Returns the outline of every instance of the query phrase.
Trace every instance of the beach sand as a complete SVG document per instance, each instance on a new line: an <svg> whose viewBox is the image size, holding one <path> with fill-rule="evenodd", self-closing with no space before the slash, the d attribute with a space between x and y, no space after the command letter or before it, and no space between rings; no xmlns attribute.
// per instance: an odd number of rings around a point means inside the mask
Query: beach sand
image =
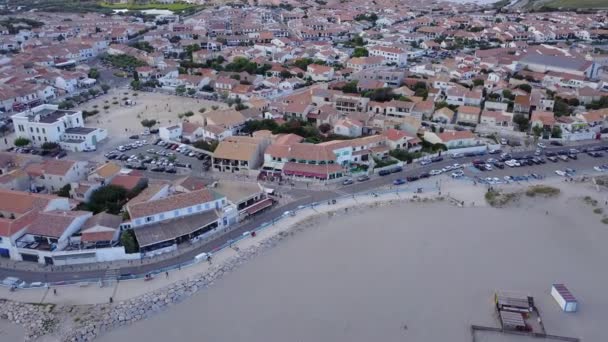
<svg viewBox="0 0 608 342"><path fill-rule="evenodd" d="M5 320L0 320L0 341L23 341L25 337L25 332L23 328L16 324L11 323Z"/></svg>
<svg viewBox="0 0 608 342"><path fill-rule="evenodd" d="M601 341L608 335L602 328L608 318L608 298L605 294L607 250L608 228L583 200L563 194L557 199L524 199L514 207L497 209L487 207L459 208L443 203L404 203L373 209L363 209L329 219L317 218L314 225L268 250L184 302L146 320L104 335L100 341L289 341L471 341L470 324L498 326L491 299L495 290L517 291L534 296L545 323L548 333L582 338L587 341ZM565 283L579 300L580 312L564 314L550 295L551 283ZM483 333L477 341L498 342L522 341L522 337Z"/></svg>

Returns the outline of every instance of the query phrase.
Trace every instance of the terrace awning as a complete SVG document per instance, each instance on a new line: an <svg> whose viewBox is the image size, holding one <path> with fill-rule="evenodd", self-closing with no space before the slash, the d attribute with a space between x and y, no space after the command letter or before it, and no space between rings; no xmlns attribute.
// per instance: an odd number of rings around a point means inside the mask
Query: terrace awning
<svg viewBox="0 0 608 342"><path fill-rule="evenodd" d="M273 200L268 198L263 200L262 200L245 209L245 212L250 215L252 215L260 211L269 207L273 205Z"/></svg>

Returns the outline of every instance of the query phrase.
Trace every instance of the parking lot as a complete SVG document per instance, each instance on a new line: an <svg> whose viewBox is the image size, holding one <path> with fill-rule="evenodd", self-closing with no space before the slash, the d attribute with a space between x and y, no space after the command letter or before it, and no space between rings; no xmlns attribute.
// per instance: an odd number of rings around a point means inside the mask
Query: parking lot
<svg viewBox="0 0 608 342"><path fill-rule="evenodd" d="M171 143L162 141L154 136L150 136L146 138L132 139L130 143L126 143L117 147L104 155L107 160L122 162L125 167L138 170L172 174L192 171L199 172L208 171L211 165L211 157L206 153L198 151L187 145L176 143Z"/></svg>
<svg viewBox="0 0 608 342"><path fill-rule="evenodd" d="M547 151L540 149L532 154L513 156L507 153L501 153L479 156L469 162L460 164L457 159L450 158L442 159L436 159L435 163L443 162L441 167L433 168L433 163L426 164L432 169L407 178L411 181L420 178L425 178L442 174L448 174L454 178L462 178L484 183L500 183L518 181L525 181L533 179L540 179L549 176L571 177L582 174L597 174L608 171L608 166L606 160L608 147L595 147L587 149L564 148L556 151ZM455 163L449 164L450 159Z"/></svg>

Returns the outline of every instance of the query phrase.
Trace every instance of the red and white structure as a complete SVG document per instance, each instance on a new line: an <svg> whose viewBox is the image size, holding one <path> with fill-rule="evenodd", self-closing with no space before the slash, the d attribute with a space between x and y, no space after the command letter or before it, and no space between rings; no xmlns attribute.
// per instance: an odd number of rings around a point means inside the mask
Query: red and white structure
<svg viewBox="0 0 608 342"><path fill-rule="evenodd" d="M566 287L564 284L552 284L551 294L560 306L564 312L573 312L577 311L578 303L576 299Z"/></svg>

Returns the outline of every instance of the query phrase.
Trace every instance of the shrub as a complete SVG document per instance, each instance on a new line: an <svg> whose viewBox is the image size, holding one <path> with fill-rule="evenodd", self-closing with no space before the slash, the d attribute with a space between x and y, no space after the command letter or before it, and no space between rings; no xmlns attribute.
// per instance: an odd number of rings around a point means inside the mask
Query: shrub
<svg viewBox="0 0 608 342"><path fill-rule="evenodd" d="M19 137L14 140L14 145L17 147L21 147L26 146L30 144L30 140L24 137Z"/></svg>

